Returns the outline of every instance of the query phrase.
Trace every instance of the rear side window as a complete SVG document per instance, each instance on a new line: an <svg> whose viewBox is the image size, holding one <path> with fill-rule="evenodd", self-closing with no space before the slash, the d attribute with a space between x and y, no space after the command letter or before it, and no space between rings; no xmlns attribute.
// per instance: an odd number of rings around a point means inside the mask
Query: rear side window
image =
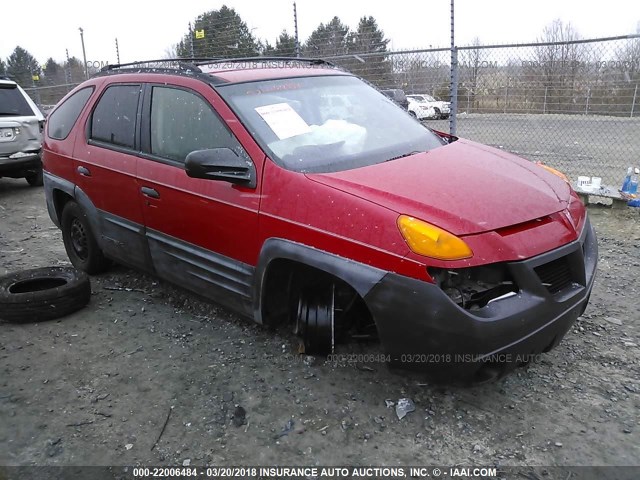
<svg viewBox="0 0 640 480"><path fill-rule="evenodd" d="M184 162L187 156L191 151L225 147L229 148L240 154L244 153L240 144L207 102L196 94L182 89L167 87L153 87L151 106L151 122L150 126L151 134L151 153L168 159Z"/></svg>
<svg viewBox="0 0 640 480"><path fill-rule="evenodd" d="M21 92L16 86L15 84L0 84L0 117L13 116L33 116L34 113Z"/></svg>
<svg viewBox="0 0 640 480"><path fill-rule="evenodd" d="M93 113L91 123L91 139L123 147L134 148L135 142L135 135L136 115L138 107L138 101L141 89L141 85L115 85L107 88L98 103Z"/></svg>
<svg viewBox="0 0 640 480"><path fill-rule="evenodd" d="M49 116L47 121L48 127L48 136L54 139L63 140L68 136L70 132L91 95L93 91L93 87L86 87L76 92L66 100Z"/></svg>

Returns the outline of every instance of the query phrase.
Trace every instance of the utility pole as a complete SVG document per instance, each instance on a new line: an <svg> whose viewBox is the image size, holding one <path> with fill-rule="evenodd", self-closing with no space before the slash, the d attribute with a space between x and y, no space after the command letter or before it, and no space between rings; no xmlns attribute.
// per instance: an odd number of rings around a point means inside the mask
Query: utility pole
<svg viewBox="0 0 640 480"><path fill-rule="evenodd" d="M300 45L299 41L298 28L297 11L296 2L293 2L294 21L295 43L295 49L296 57L300 57Z"/></svg>
<svg viewBox="0 0 640 480"><path fill-rule="evenodd" d="M88 69L86 55L84 40L83 35L83 30L81 27L79 28L82 46L83 56L85 75L85 79L88 79Z"/></svg>
<svg viewBox="0 0 640 480"><path fill-rule="evenodd" d="M118 41L117 37L115 38L115 42L116 54L117 64L120 64L119 48Z"/></svg>

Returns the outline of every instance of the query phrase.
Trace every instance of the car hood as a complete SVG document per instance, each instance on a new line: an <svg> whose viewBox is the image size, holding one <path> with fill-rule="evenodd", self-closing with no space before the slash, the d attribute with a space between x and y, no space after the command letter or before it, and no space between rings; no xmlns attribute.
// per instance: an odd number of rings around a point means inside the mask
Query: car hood
<svg viewBox="0 0 640 480"><path fill-rule="evenodd" d="M461 139L448 145L426 152L362 168L332 173L306 174L309 179L368 200L402 214L409 215L437 225L457 235L468 235L497 229L537 219L565 209L570 199L570 187L563 180L530 162L507 152L466 140Z"/></svg>

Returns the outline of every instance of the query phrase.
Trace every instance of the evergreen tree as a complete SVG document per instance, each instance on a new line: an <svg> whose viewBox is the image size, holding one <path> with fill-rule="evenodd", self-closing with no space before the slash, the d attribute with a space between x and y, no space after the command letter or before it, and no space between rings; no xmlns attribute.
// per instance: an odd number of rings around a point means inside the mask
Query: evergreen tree
<svg viewBox="0 0 640 480"><path fill-rule="evenodd" d="M177 45L176 49L179 57L186 58L191 56L204 58L215 57L238 57L257 56L260 51L260 45L244 22L234 9L224 5L218 10L212 10L199 15L195 20L192 31L186 33L183 38ZM193 44L193 53L191 50Z"/></svg>
<svg viewBox="0 0 640 480"><path fill-rule="evenodd" d="M303 49L306 56L323 58L327 57L338 56L347 54L347 46L348 42L349 28L341 22L336 15L329 23L325 24L321 23L312 33L306 42Z"/></svg>
<svg viewBox="0 0 640 480"><path fill-rule="evenodd" d="M71 57L64 65L64 68L66 72L67 78L68 83L77 83L81 82L85 80L85 71L81 60L75 57Z"/></svg>
<svg viewBox="0 0 640 480"><path fill-rule="evenodd" d="M26 50L17 45L12 54L8 57L7 62L6 71L7 75L17 83L24 88L33 86L33 81L32 77L35 75L40 75L41 71L40 66L35 58Z"/></svg>
<svg viewBox="0 0 640 480"><path fill-rule="evenodd" d="M283 30L277 39L273 54L277 56L285 56L292 57L296 56L296 42L295 38L287 33L286 30Z"/></svg>
<svg viewBox="0 0 640 480"><path fill-rule="evenodd" d="M43 76L42 80L44 84L49 85L61 85L66 83L65 73L64 70L64 66L58 63L51 57L45 62L43 69Z"/></svg>
<svg viewBox="0 0 640 480"><path fill-rule="evenodd" d="M387 54L387 47L389 40L384 37L384 33L379 27L373 16L360 18L357 30L349 34L347 43L348 49L348 53L354 54L353 59L348 59L344 67L356 74L379 86L386 86L391 82L392 72L392 67ZM357 54L368 54L363 57Z"/></svg>

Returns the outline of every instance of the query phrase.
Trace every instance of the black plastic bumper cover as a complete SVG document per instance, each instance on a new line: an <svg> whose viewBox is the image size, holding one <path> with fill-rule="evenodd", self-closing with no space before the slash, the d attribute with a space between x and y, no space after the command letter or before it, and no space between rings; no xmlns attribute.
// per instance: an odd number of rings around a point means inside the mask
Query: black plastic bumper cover
<svg viewBox="0 0 640 480"><path fill-rule="evenodd" d="M0 159L0 177L4 176L9 177L15 177L17 178L25 176L26 174L36 172L42 168L42 164L40 154L35 153L33 154L13 159L4 157Z"/></svg>
<svg viewBox="0 0 640 480"><path fill-rule="evenodd" d="M468 311L457 305L436 285L391 273L387 274L364 298L375 320L384 349L394 366L425 370L458 378L473 378L483 375L489 367L495 377L531 360L533 356L548 351L557 345L586 307L593 284L598 256L595 233L588 218L579 240L531 259L506 264L519 288L517 295L493 302L476 311ZM562 258L566 259L571 275L571 282L559 292L550 291L537 274L535 268Z"/></svg>

